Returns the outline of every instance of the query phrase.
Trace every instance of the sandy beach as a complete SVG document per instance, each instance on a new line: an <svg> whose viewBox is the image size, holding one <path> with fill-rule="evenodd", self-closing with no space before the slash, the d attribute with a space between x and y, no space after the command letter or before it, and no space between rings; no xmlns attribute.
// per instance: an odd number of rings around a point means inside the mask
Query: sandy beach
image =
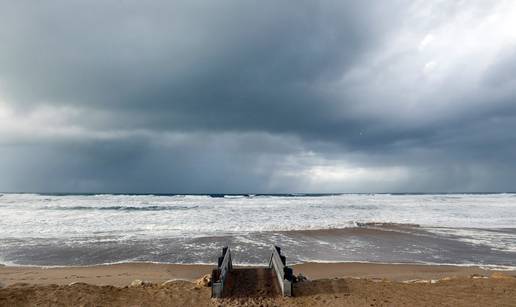
<svg viewBox="0 0 516 307"><path fill-rule="evenodd" d="M358 306L443 305L466 306L476 305L489 306L516 306L516 271L493 271L474 267L414 265L404 264L338 263L306 263L293 266L294 272L308 277L308 281L295 284L293 298L255 296L230 298L215 300L210 299L210 288L195 282L197 279L210 272L213 266L207 265L188 265L133 263L84 267L56 267L52 268L32 267L0 267L0 306L32 306L37 305L58 306L220 306L245 305L282 306L336 306L341 305ZM144 281L135 285L134 280Z"/></svg>
<svg viewBox="0 0 516 307"><path fill-rule="evenodd" d="M75 306L95 307L222 306L396 306L507 306L516 307L516 0L432 1L389 0L377 1L275 1L211 0L182 1L91 0L16 1L0 0L0 307Z"/></svg>

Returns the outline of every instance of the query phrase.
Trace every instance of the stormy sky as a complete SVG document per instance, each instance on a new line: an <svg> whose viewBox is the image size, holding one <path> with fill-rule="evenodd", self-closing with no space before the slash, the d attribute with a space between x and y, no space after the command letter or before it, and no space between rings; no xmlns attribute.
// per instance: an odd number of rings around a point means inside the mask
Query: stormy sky
<svg viewBox="0 0 516 307"><path fill-rule="evenodd" d="M204 193L357 192L431 192L516 191L516 3L512 1L362 1L239 1L153 1L119 0L58 1L0 0L0 191L65 192Z"/></svg>

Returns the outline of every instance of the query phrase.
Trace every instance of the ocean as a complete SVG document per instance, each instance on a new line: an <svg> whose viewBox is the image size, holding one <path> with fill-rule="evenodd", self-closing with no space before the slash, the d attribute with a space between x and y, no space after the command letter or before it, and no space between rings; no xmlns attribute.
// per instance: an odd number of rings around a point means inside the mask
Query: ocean
<svg viewBox="0 0 516 307"><path fill-rule="evenodd" d="M64 266L91 265L129 262L150 262L192 264L215 263L222 247L228 245L232 248L236 264L244 265L267 264L272 243L281 246L289 264L305 262L365 262L476 265L501 269L516 269L516 194L407 194L257 195L75 195L15 194L0 194L0 264L10 265Z"/></svg>

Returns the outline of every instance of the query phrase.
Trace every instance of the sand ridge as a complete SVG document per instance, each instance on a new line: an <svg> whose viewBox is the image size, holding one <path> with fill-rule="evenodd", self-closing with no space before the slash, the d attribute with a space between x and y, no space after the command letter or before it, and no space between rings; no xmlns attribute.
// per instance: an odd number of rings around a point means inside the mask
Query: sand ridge
<svg viewBox="0 0 516 307"><path fill-rule="evenodd" d="M0 306L405 306L516 306L516 278L497 279L491 278L462 278L446 280L435 283L408 283L347 278L316 280L297 284L294 289L296 296L291 298L277 297L243 297L220 299L210 299L210 287L200 287L188 281L177 281L169 282L164 285L150 284L138 287L127 287L101 286L79 283L64 286L16 284L0 290Z"/></svg>
<svg viewBox="0 0 516 307"><path fill-rule="evenodd" d="M209 271L213 266L192 266L157 264L130 264L88 267L47 268L9 267L0 267L0 282L5 285L0 290L0 306L268 306L451 306L516 306L516 272L493 272L476 268L449 266L393 265L383 264L342 263L331 264L309 263L295 266L294 270L297 275L301 272L313 280L294 284L294 298L283 298L274 291L262 295L258 288L253 288L256 294L249 297L240 293L234 297L221 299L211 299L211 289L191 281L176 279L187 279L192 276L198 277ZM131 280L140 279L146 281L135 283L130 286ZM71 276L81 276L84 278L64 278ZM236 282L247 281L245 276ZM81 281L95 281L87 284Z"/></svg>

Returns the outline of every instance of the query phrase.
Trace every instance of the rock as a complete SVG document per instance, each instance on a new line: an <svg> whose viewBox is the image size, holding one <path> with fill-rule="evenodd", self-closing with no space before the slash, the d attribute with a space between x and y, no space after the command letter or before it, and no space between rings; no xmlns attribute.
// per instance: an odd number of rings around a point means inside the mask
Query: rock
<svg viewBox="0 0 516 307"><path fill-rule="evenodd" d="M488 277L482 275L476 274L474 274L470 276L470 278L475 279L483 279Z"/></svg>
<svg viewBox="0 0 516 307"><path fill-rule="evenodd" d="M88 285L87 283L75 281L76 282L72 282L67 285L69 286L75 286L84 285Z"/></svg>
<svg viewBox="0 0 516 307"><path fill-rule="evenodd" d="M211 285L211 274L207 274L202 277L196 280L195 282L196 286L201 287L210 287Z"/></svg>
<svg viewBox="0 0 516 307"><path fill-rule="evenodd" d="M172 279L168 280L162 283L161 286L166 286L173 283L177 281L176 279Z"/></svg>
<svg viewBox="0 0 516 307"><path fill-rule="evenodd" d="M417 280L415 281L413 282L415 283L431 283L431 280Z"/></svg>
<svg viewBox="0 0 516 307"><path fill-rule="evenodd" d="M499 272L498 272L493 272L490 277L494 279L512 279L516 277L503 273Z"/></svg>
<svg viewBox="0 0 516 307"><path fill-rule="evenodd" d="M137 280L132 281L129 287L143 287L152 285L152 283L148 281L144 281L140 280L137 279Z"/></svg>
<svg viewBox="0 0 516 307"><path fill-rule="evenodd" d="M412 283L416 284L423 283L436 283L429 280L417 279L414 279L410 280L406 280L402 282L405 283Z"/></svg>
<svg viewBox="0 0 516 307"><path fill-rule="evenodd" d="M308 278L303 275L300 273L295 277L295 281L298 282L304 282L308 281Z"/></svg>
<svg viewBox="0 0 516 307"><path fill-rule="evenodd" d="M141 280L133 280L130 285L130 287L138 287L143 285L143 281Z"/></svg>

